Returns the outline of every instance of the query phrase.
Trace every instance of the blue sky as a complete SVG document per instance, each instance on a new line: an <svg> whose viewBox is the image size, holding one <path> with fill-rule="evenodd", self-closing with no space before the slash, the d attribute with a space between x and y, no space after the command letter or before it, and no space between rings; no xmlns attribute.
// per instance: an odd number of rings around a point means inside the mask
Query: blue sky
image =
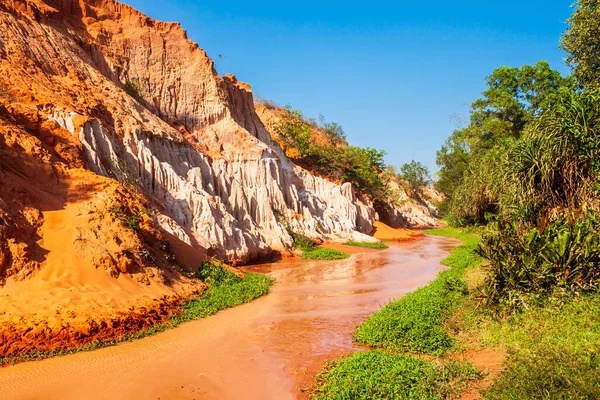
<svg viewBox="0 0 600 400"><path fill-rule="evenodd" d="M499 2L465 1L388 1L354 2L322 1L284 2L258 1L124 0L155 19L180 22L192 40L196 41L215 60L219 73L233 73L241 80L251 84L254 92L266 99L299 109L309 118L321 115L342 125L352 145L378 148L387 151L386 162L398 165L415 158L436 172L435 153L457 125L457 116L468 117L468 103L476 99L485 87L484 78L500 65L518 66L548 59L552 67L568 73L564 63L565 54L558 49L559 40L566 27L566 19L571 15L571 0L507 0Z"/></svg>

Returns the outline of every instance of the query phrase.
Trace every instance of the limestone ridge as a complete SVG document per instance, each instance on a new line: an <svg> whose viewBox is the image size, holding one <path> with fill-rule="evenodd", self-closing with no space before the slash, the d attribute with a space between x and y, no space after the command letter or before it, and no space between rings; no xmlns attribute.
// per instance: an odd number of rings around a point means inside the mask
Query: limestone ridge
<svg viewBox="0 0 600 400"><path fill-rule="evenodd" d="M0 71L6 90L59 127L68 131L79 144L87 168L102 176L124 176L136 182L147 199L160 227L190 245L234 263L244 263L270 257L273 250L286 251L293 245L289 230L317 239L374 241L370 236L377 214L369 200L355 194L349 184L340 185L315 176L292 163L273 140L255 111L250 86L229 75L222 77L215 71L213 62L197 44L189 40L179 24L158 22L123 4L110 0L4 0L0 5Z"/></svg>

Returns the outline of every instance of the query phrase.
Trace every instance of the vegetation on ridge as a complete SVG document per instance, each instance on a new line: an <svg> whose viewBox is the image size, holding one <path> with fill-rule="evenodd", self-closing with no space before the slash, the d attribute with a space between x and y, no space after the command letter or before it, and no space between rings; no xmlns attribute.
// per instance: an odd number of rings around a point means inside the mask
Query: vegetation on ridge
<svg viewBox="0 0 600 400"><path fill-rule="evenodd" d="M385 188L380 175L384 168L384 158L385 152L370 148L362 148L348 145L342 128L336 122L327 123L323 117L320 124L315 121L307 121L299 110L292 110L289 106L283 114L277 130L280 138L285 149L294 149L298 152L294 158L304 167L317 174L325 176L334 181L349 182L359 191L375 198L383 196ZM313 138L312 132L318 128L326 139L325 143L317 143Z"/></svg>

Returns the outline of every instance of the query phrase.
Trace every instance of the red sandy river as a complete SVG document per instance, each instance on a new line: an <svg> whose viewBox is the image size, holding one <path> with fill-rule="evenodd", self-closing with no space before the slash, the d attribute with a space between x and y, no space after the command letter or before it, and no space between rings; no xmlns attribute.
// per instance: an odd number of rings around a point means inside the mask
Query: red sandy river
<svg viewBox="0 0 600 400"><path fill-rule="evenodd" d="M270 294L249 304L223 311L212 317L184 324L177 328L154 336L108 348L40 361L21 364L0 369L0 399L235 399L284 399L305 398L313 376L326 362L359 349L352 342L351 334L359 323L389 301L430 282L443 267L439 263L459 241L447 238L426 236L411 242L394 245L387 250L354 254L349 259L338 261L309 261L298 259L248 267L243 270L267 274L278 279Z"/></svg>

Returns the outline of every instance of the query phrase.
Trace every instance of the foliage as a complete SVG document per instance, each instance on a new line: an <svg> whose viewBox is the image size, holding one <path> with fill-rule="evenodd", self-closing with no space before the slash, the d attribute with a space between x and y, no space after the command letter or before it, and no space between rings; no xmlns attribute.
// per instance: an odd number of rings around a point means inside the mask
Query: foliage
<svg viewBox="0 0 600 400"><path fill-rule="evenodd" d="M139 78L132 78L126 82L124 89L125 89L126 93L135 99L139 101L143 100L142 92L143 94L143 86Z"/></svg>
<svg viewBox="0 0 600 400"><path fill-rule="evenodd" d="M227 270L223 264L219 262L215 262L203 261L197 272L197 278L208 284L212 288L213 288L225 285L229 285L241 281L241 278L231 271Z"/></svg>
<svg viewBox="0 0 600 400"><path fill-rule="evenodd" d="M294 247L303 251L307 251L314 250L315 246L314 241L306 236L299 233L295 232L288 228L288 232L292 238L294 243Z"/></svg>
<svg viewBox="0 0 600 400"><path fill-rule="evenodd" d="M452 314L461 300L465 297L466 287L461 277L465 271L479 262L479 258L473 252L479 241L478 237L464 234L457 230L448 228L429 231L429 233L445 236L457 237L463 240L464 244L453 251L450 257L446 258L443 263L452 269L440 273L435 281L429 285L410 293L398 300L389 304L373 315L360 325L354 336L358 342L376 347L382 347L397 351L411 351L432 354L440 354L452 346L453 340L445 330L444 323Z"/></svg>
<svg viewBox="0 0 600 400"><path fill-rule="evenodd" d="M388 247L385 243L379 242L373 242L375 243L369 242L361 242L351 241L346 243L346 245L365 248L378 249L387 249Z"/></svg>
<svg viewBox="0 0 600 400"><path fill-rule="evenodd" d="M402 165L400 169L401 173L400 174L401 178L409 183L410 188L414 191L416 191L425 186L429 185L431 181L429 170L422 163L413 160L409 163L406 163Z"/></svg>
<svg viewBox="0 0 600 400"><path fill-rule="evenodd" d="M514 222L507 223L501 222L494 230L483 237L478 253L489 261L489 273L484 290L488 303L495 304L499 303L512 309L523 307L559 289L570 291L583 291L597 289L600 282L600 238L599 225L593 213L579 211L562 218L550 221L545 225L538 228L532 225Z"/></svg>
<svg viewBox="0 0 600 400"><path fill-rule="evenodd" d="M586 202L595 202L599 180L600 164L600 92L594 91L576 92L569 89L561 92L554 106L542 114L540 118L533 123L523 139L517 142L508 153L508 158L504 169L511 185L515 190L513 198L508 198L506 207L510 208L513 204L520 209L528 208L535 218L542 219L555 209L564 210L580 208Z"/></svg>
<svg viewBox="0 0 600 400"><path fill-rule="evenodd" d="M483 334L487 343L494 346L502 344L508 347L509 352L507 366L493 385L485 394L486 399L593 399L600 398L600 386L591 383L600 381L600 299L598 294L594 293L547 302L543 307L535 307L512 316L507 320L494 320L477 324L485 327Z"/></svg>
<svg viewBox="0 0 600 400"><path fill-rule="evenodd" d="M324 248L312 248L314 249L303 250L302 257L306 259L323 260L335 260L344 259L349 257L349 255L343 252L334 249Z"/></svg>
<svg viewBox="0 0 600 400"><path fill-rule="evenodd" d="M424 360L415 356L402 354L391 354L380 351L356 352L350 357L335 362L317 376L317 386L313 398L320 399L444 399L453 397L460 393L468 382L479 377L478 373L470 364L453 361L438 366L435 362Z"/></svg>
<svg viewBox="0 0 600 400"><path fill-rule="evenodd" d="M133 211L127 207L117 204L115 204L110 210L113 215L126 227L136 232L140 229L140 224L143 219L143 215L148 215L149 211L146 209L142 209L135 211Z"/></svg>
<svg viewBox="0 0 600 400"><path fill-rule="evenodd" d="M19 101L19 98L18 98L14 95L10 89L10 86L5 84L4 80L0 78L0 102L3 103L11 103Z"/></svg>
<svg viewBox="0 0 600 400"><path fill-rule="evenodd" d="M336 123L329 123L322 119L320 127L304 119L303 115L299 111L288 109L278 128L279 135L287 147L298 150L300 164L316 173L337 181L350 182L359 191L370 195L375 198L382 196L384 189L380 174L384 167L384 158L385 152L369 148L363 148L345 145L346 141L342 128ZM314 142L312 134L313 129L321 128L324 135L330 143L321 145Z"/></svg>
<svg viewBox="0 0 600 400"><path fill-rule="evenodd" d="M507 150L522 137L525 130L541 114L552 107L561 97L561 92L573 86L572 79L562 77L559 72L552 70L546 61L541 61L532 66L526 65L519 68L499 67L487 79L487 89L482 93L483 97L472 103L469 125L454 132L437 154L437 162L440 167L436 188L447 195L451 207L445 206L459 218L469 223L484 223L489 220L488 216L498 214L503 188L503 164Z"/></svg>
<svg viewBox="0 0 600 400"><path fill-rule="evenodd" d="M568 19L569 27L562 39L561 46L568 53L567 62L573 69L574 75L580 83L585 87L598 87L600 80L600 8L597 0L578 0L576 3L576 9L572 16Z"/></svg>
<svg viewBox="0 0 600 400"><path fill-rule="evenodd" d="M320 115L319 119L320 119L321 126L320 127L324 136L329 140L329 142L335 146L347 146L348 144L345 133L340 125L335 122L327 122L323 115Z"/></svg>

